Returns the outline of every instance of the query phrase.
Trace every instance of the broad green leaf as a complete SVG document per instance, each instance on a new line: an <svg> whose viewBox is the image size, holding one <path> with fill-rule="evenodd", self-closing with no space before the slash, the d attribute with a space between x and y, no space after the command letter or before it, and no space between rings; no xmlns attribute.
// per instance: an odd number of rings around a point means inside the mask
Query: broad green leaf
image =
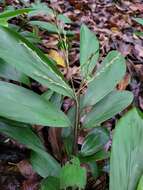
<svg viewBox="0 0 143 190"><path fill-rule="evenodd" d="M83 99L83 107L93 105L100 101L103 98L113 90L123 77L126 71L125 59L124 58L119 52L115 51L112 51L108 53L108 54L101 65L101 68L97 70L95 77L92 79L88 86L88 88Z"/></svg>
<svg viewBox="0 0 143 190"><path fill-rule="evenodd" d="M19 33L32 43L37 44L37 43L41 43L41 41L40 37L35 35L34 33L27 31L22 31Z"/></svg>
<svg viewBox="0 0 143 190"><path fill-rule="evenodd" d="M110 166L110 190L133 190L137 189L137 186L140 179L143 173L143 159L142 161L143 155L143 120L140 116L137 110L135 108L130 111L123 117L118 122L113 135L113 141L111 153Z"/></svg>
<svg viewBox="0 0 143 190"><path fill-rule="evenodd" d="M7 135L16 140L25 145L30 149L34 150L34 151L38 149L43 149L44 151L44 147L41 142L37 135L33 132L31 127L30 125L6 119L0 117L0 132L1 132Z"/></svg>
<svg viewBox="0 0 143 190"><path fill-rule="evenodd" d="M82 25L81 27L80 34L80 64L81 72L82 76L86 79L88 79L92 73L93 70L95 66L99 56L99 43L97 38L95 34L91 31L90 31L86 25Z"/></svg>
<svg viewBox="0 0 143 190"><path fill-rule="evenodd" d="M133 20L142 25L143 25L143 18L133 18Z"/></svg>
<svg viewBox="0 0 143 190"><path fill-rule="evenodd" d="M55 24L47 23L49 22L41 21L34 20L29 22L32 26L37 26L42 29L47 30L49 32L54 33L58 33L58 29Z"/></svg>
<svg viewBox="0 0 143 190"><path fill-rule="evenodd" d="M32 91L16 85L5 82L0 81L0 116L5 117L9 119L32 124L42 125L54 127L66 127L70 126L70 124L69 120L64 113L56 108L56 106L49 102L44 100L41 96L33 92Z"/></svg>
<svg viewBox="0 0 143 190"><path fill-rule="evenodd" d="M25 8L23 9L11 10L5 11L1 13L0 14L0 20L3 19L4 19L8 20L21 14L28 13L34 10L35 9L29 8Z"/></svg>
<svg viewBox="0 0 143 190"><path fill-rule="evenodd" d="M68 157L71 157L73 154L73 146L74 138L72 134L71 134L67 137L63 137L62 140L63 138L64 148L66 153Z"/></svg>
<svg viewBox="0 0 143 190"><path fill-rule="evenodd" d="M67 188L68 187L76 187L84 189L84 188L86 184L86 169L81 167L78 158L73 158L71 161L71 163L67 163L66 165L62 167L60 177L60 188L63 189Z"/></svg>
<svg viewBox="0 0 143 190"><path fill-rule="evenodd" d="M46 91L41 95L42 97L43 98L47 101L49 101L54 93L52 90L48 90Z"/></svg>
<svg viewBox="0 0 143 190"><path fill-rule="evenodd" d="M46 3L36 2L38 3L34 3L31 5L32 9L35 9L27 15L31 16L29 17L34 16L38 16L39 14L42 15L48 15L53 17L54 15L54 11L50 8L48 7Z"/></svg>
<svg viewBox="0 0 143 190"><path fill-rule="evenodd" d="M49 23L44 21L38 21L34 20L29 22L32 26L37 26L42 29L48 31L48 32L58 34L59 33L69 35L74 35L74 33L73 32L69 30L65 31L64 29L60 28L59 28L54 24Z"/></svg>
<svg viewBox="0 0 143 190"><path fill-rule="evenodd" d="M69 86L64 80L62 75L61 74L49 58L48 58L38 49L32 44L16 32L8 28L2 27L1 25L0 30L0 57L8 63L15 67L18 70L39 82L43 85L44 85L59 93L63 94L70 97L74 97L72 89Z"/></svg>
<svg viewBox="0 0 143 190"><path fill-rule="evenodd" d="M51 155L44 151L40 150L37 151L39 152L32 151L31 154L30 160L32 167L38 174L44 178L48 177L49 176L59 176L61 169L60 165Z"/></svg>
<svg viewBox="0 0 143 190"><path fill-rule="evenodd" d="M8 27L8 24L7 19L0 19L0 25L3 26Z"/></svg>
<svg viewBox="0 0 143 190"><path fill-rule="evenodd" d="M57 105L55 106L59 109L61 109L63 101L62 97L59 93L58 95L56 92L51 96L50 101L52 104Z"/></svg>
<svg viewBox="0 0 143 190"><path fill-rule="evenodd" d="M105 151L106 150L102 150L98 152L93 155L89 156L83 156L80 154L79 153L78 157L81 163L87 163L95 161L99 161L104 160L110 157L110 153Z"/></svg>
<svg viewBox="0 0 143 190"><path fill-rule="evenodd" d="M99 102L95 105L91 111L86 116L83 125L86 128L90 128L98 126L101 123L111 118L118 113L125 109L131 103L133 99L133 95L131 92L127 91L114 91L112 92L106 96Z"/></svg>
<svg viewBox="0 0 143 190"><path fill-rule="evenodd" d="M41 95L42 97L43 98L48 101L50 101L52 104L57 105L55 106L59 109L61 109L62 103L63 101L61 100L63 100L61 95L57 93L50 90L48 90Z"/></svg>
<svg viewBox="0 0 143 190"><path fill-rule="evenodd" d="M138 190L143 190L143 175L142 175L139 182L137 189Z"/></svg>
<svg viewBox="0 0 143 190"><path fill-rule="evenodd" d="M93 130L86 136L81 148L80 154L83 156L89 156L94 154L103 149L105 144L107 143L109 139L109 135L106 129L99 127Z"/></svg>
<svg viewBox="0 0 143 190"><path fill-rule="evenodd" d="M67 115L71 122L73 127L74 127L75 123L76 113L76 106L74 105L68 110Z"/></svg>
<svg viewBox="0 0 143 190"><path fill-rule="evenodd" d="M98 167L97 163L95 161L93 162L88 163L89 166L93 177L95 178L93 179L97 179L100 175L98 174L100 173Z"/></svg>
<svg viewBox="0 0 143 190"><path fill-rule="evenodd" d="M34 155L36 155L37 160L39 157L39 162L37 163L39 167L39 168L37 168L36 168L39 175L43 176L41 177L46 177L50 175L58 175L58 174L60 170L60 166L57 161L46 152L45 153L44 147L41 142L39 137L34 133L29 125L17 122L12 122L14 121L7 120L0 118L0 132L1 132L7 135L25 145L30 149L32 150ZM44 171L38 170L40 167L41 170L41 168L45 168ZM35 161L33 157L33 163Z"/></svg>
<svg viewBox="0 0 143 190"><path fill-rule="evenodd" d="M57 19L61 21L66 24L71 24L72 22L70 18L62 14L58 14Z"/></svg>
<svg viewBox="0 0 143 190"><path fill-rule="evenodd" d="M41 38L41 37L36 34L36 33L28 31L24 29L21 29L21 27L17 25L9 23L8 25L9 27L10 28L16 32L19 31L20 36L21 35L29 41L34 44L42 43Z"/></svg>
<svg viewBox="0 0 143 190"><path fill-rule="evenodd" d="M22 73L18 71L13 67L5 62L1 59L0 60L0 77L2 77L6 79L10 79L12 80L21 82L27 85L31 84L30 83L30 81L28 77Z"/></svg>
<svg viewBox="0 0 143 190"><path fill-rule="evenodd" d="M40 190L60 190L60 182L59 178L50 176L49 177L43 180L42 179L41 186Z"/></svg>
<svg viewBox="0 0 143 190"><path fill-rule="evenodd" d="M135 31L134 34L137 36L141 36L142 37L143 36L143 32L139 31Z"/></svg>

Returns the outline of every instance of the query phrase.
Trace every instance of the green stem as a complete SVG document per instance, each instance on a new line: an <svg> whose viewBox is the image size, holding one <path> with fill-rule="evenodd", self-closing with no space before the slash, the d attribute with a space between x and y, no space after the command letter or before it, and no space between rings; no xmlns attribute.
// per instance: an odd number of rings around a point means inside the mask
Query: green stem
<svg viewBox="0 0 143 190"><path fill-rule="evenodd" d="M78 137L79 127L80 113L80 104L79 106L80 99L79 101L80 97L80 96L77 97L76 95L76 101L75 99L76 105L76 113L75 120L74 135L74 142L73 151L76 156L78 149L77 143L78 145Z"/></svg>
<svg viewBox="0 0 143 190"><path fill-rule="evenodd" d="M77 144L78 138L79 125L80 119L80 104L79 106L80 98L80 93L77 93L76 95L76 89L75 91L72 75L70 78L71 83L75 98L76 112L75 119L74 134L73 150L74 155L76 155L78 150ZM67 45L65 48L64 55L66 60L67 72L68 74L70 66L69 65L69 51ZM62 37L59 31L59 28L57 20L57 15L55 12L55 23L58 29L57 33L58 31L59 40L62 40ZM65 34L64 37L65 43L67 43L67 38Z"/></svg>

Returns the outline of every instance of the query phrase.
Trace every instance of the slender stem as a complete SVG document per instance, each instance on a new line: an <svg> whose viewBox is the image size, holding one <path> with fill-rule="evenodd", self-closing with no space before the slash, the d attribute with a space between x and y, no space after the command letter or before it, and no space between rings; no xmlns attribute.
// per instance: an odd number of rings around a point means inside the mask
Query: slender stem
<svg viewBox="0 0 143 190"><path fill-rule="evenodd" d="M79 106L80 102L80 95L78 95L76 94L76 90L75 90L72 76L71 75L70 79L73 91L74 91L75 98L76 112L75 119L74 134L74 141L73 148L73 152L76 156L78 149L77 144L78 138L78 134L80 115L80 104ZM68 48L66 48L65 53L66 60L67 66L67 73L69 70L69 55ZM66 41L66 37L65 35L65 39Z"/></svg>
<svg viewBox="0 0 143 190"><path fill-rule="evenodd" d="M75 99L76 111L75 119L74 134L73 152L76 156L78 149L77 145L78 137L79 126L80 118L80 93L77 93L76 95L76 91L74 87L74 84L72 76L70 76L71 85L73 90ZM64 53L63 51L65 57L66 63L67 73L68 73L70 68L69 63L69 51L67 45L65 47ZM63 39L59 31L59 25L58 27L57 16L55 12L55 22L58 29L57 33L58 31L59 40L62 41ZM64 37L65 43L67 43L67 38L65 34Z"/></svg>
<svg viewBox="0 0 143 190"><path fill-rule="evenodd" d="M80 96L76 96L76 101L75 99L76 105L76 113L75 120L74 135L74 142L73 151L76 156L78 149L77 145L78 139L79 126L80 118L80 103L79 105L80 100Z"/></svg>

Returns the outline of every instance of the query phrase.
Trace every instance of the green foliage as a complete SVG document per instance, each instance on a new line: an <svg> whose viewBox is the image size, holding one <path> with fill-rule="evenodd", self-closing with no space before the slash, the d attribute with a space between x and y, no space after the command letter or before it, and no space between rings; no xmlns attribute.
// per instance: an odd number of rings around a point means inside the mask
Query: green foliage
<svg viewBox="0 0 143 190"><path fill-rule="evenodd" d="M0 115L7 118L18 121L33 124L50 126L57 127L66 127L70 126L70 123L67 117L60 111L51 103L47 101L45 101L42 97L35 93L22 87L19 87L16 85L0 81L0 106L1 104L0 111Z"/></svg>
<svg viewBox="0 0 143 190"><path fill-rule="evenodd" d="M78 158L74 157L70 162L65 164L62 168L60 173L59 178L50 176L42 181L41 186L41 190L60 190L65 189L69 187L76 188L84 189L84 188L86 184L86 169L80 166L80 162L79 162Z"/></svg>
<svg viewBox="0 0 143 190"><path fill-rule="evenodd" d="M0 118L0 132L1 132L7 135L25 145L30 149L32 150L31 160L31 164L36 167L33 168L37 171L37 173L43 177L46 177L50 175L54 175L54 176L58 175L58 174L60 170L60 166L56 160L49 154L46 152L44 147L39 137L33 132L31 127L29 125L21 123L8 120Z"/></svg>
<svg viewBox="0 0 143 190"><path fill-rule="evenodd" d="M39 14L45 15L54 16L54 11L50 8L48 7L46 3L40 3L42 2L39 3L38 1L34 3L31 5L31 8L34 10L27 15L31 16L29 17L36 16Z"/></svg>
<svg viewBox="0 0 143 190"><path fill-rule="evenodd" d="M20 82L24 84L29 85L30 83L30 81L28 77L22 73L16 70L15 68L8 64L4 61L1 59L0 60L0 77L7 79L8 79Z"/></svg>
<svg viewBox="0 0 143 190"><path fill-rule="evenodd" d="M20 9L14 10L10 11L12 10L5 11L1 13L0 14L0 19L4 19L8 20L19 15L26 13L28 13L34 10L35 9L28 8L24 8L26 9Z"/></svg>
<svg viewBox="0 0 143 190"><path fill-rule="evenodd" d="M141 176L137 189L138 190L143 190L143 176Z"/></svg>
<svg viewBox="0 0 143 190"><path fill-rule="evenodd" d="M80 154L83 156L89 156L94 154L102 150L104 146L108 141L109 140L109 136L108 132L104 129L100 127L93 129L87 136L86 136L81 148Z"/></svg>
<svg viewBox="0 0 143 190"><path fill-rule="evenodd" d="M26 13L28 13L34 10L30 8L26 8L24 9L11 10L7 10L1 13L0 14L0 25L8 27L8 20L12 19L12 18L20 15Z"/></svg>
<svg viewBox="0 0 143 190"><path fill-rule="evenodd" d="M104 150L101 150L92 155L88 156L83 156L80 154L78 155L79 161L80 159L81 163L90 163L91 162L104 160L108 158L109 158L110 154L110 153Z"/></svg>
<svg viewBox="0 0 143 190"><path fill-rule="evenodd" d="M61 21L66 24L71 24L72 23L71 19L62 14L58 14L57 19Z"/></svg>
<svg viewBox="0 0 143 190"><path fill-rule="evenodd" d="M143 19L141 18L135 18L134 16L133 20L139 24L141 24L143 27ZM139 31L135 31L134 34L138 36L143 36L143 32Z"/></svg>
<svg viewBox="0 0 143 190"><path fill-rule="evenodd" d="M0 57L9 64L13 66L19 71L24 73L28 76L36 80L42 84L50 88L59 93L72 97L74 96L72 90L64 80L61 74L52 62L52 61L45 56L40 50L35 47L28 41L19 34L7 28L1 27L0 28Z"/></svg>
<svg viewBox="0 0 143 190"><path fill-rule="evenodd" d="M29 13L29 17L35 16L39 14L44 16L45 15L49 16L50 17L52 18L50 19L58 19L56 20L66 24L71 24L72 22L69 18L62 14L59 14L54 10L50 8L44 3L40 3L36 2L38 3L34 3L33 2L32 7L34 10ZM33 20L28 23L33 26L37 26L41 29L45 30L51 33L60 34L58 33L71 36L75 35L74 34L74 32L69 30L70 31L65 30L59 26L56 25L58 24L51 22L53 23L42 21L37 20Z"/></svg>
<svg viewBox="0 0 143 190"><path fill-rule="evenodd" d="M132 102L133 98L133 96L131 92L127 91L112 91L111 93L106 96L94 106L93 107L91 111L86 115L83 125L86 128L90 128L98 126L101 123L111 118L115 115L120 112L124 109Z"/></svg>
<svg viewBox="0 0 143 190"><path fill-rule="evenodd" d="M42 179L41 188L40 190L60 190L60 182L59 178L54 177L50 176L49 177L43 180Z"/></svg>
<svg viewBox="0 0 143 190"><path fill-rule="evenodd" d="M37 26L41 29L48 31L50 33L59 34L57 33L68 35L73 35L75 34L71 31L66 30L68 31L66 31L63 29L59 27L58 27L54 24L43 21L40 21L35 20L28 22L31 24L29 25L36 26Z"/></svg>
<svg viewBox="0 0 143 190"><path fill-rule="evenodd" d="M86 25L82 25L81 27L80 34L80 64L81 72L82 76L86 79L89 79L95 66L99 56L99 43L97 38L94 33L90 31Z"/></svg>
<svg viewBox="0 0 143 190"><path fill-rule="evenodd" d="M133 20L142 25L143 25L143 19L141 18L133 18Z"/></svg>
<svg viewBox="0 0 143 190"><path fill-rule="evenodd" d="M61 189L63 189L69 187L76 187L81 188L81 189L85 187L86 183L86 169L81 167L80 164L79 160L77 158L73 158L70 162L72 163L68 163L61 169L60 180L60 185Z"/></svg>
<svg viewBox="0 0 143 190"><path fill-rule="evenodd" d="M141 37L143 36L143 32L139 31L135 31L134 34L138 36L142 36Z"/></svg>
<svg viewBox="0 0 143 190"><path fill-rule="evenodd" d="M143 120L140 116L137 110L135 108L130 111L118 122L114 132L113 138L113 142L111 154L110 167L110 190L135 190L137 187L139 181L143 173L143 153L142 149L143 145Z"/></svg>
<svg viewBox="0 0 143 190"><path fill-rule="evenodd" d="M45 151L39 150L38 152L32 151L31 152L30 160L32 167L41 177L45 178L49 176L59 176L61 169L61 167L59 163L49 154Z"/></svg>
<svg viewBox="0 0 143 190"><path fill-rule="evenodd" d="M97 71L93 79L89 82L87 91L83 99L83 107L87 106L91 106L97 103L98 102L113 90L123 77L125 75L126 69L125 61L124 57L118 52L116 51L112 51L108 53L108 54L105 58L101 65L101 66Z"/></svg>

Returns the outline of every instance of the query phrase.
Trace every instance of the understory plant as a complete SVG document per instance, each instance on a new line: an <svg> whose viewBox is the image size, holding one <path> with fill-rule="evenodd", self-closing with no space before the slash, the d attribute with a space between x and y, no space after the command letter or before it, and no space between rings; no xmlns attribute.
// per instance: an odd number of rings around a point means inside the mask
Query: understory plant
<svg viewBox="0 0 143 190"><path fill-rule="evenodd" d="M58 37L58 43L64 55L66 73L70 72L69 50L70 52L69 37L74 36L73 31L67 31L64 27L66 23L70 24L71 20L63 15L56 13L50 8L41 3L40 5L34 4L32 7L24 9L4 12L0 14L0 75L1 79L0 84L0 131L10 137L27 146L31 151L29 160L33 168L43 179L41 183L41 190L58 190L71 188L74 189L84 189L87 182L87 176L90 172L96 179L98 176L98 166L97 161L108 159L110 155L109 151L105 151L105 146L110 138L109 131L102 126L104 122L119 113L131 104L133 97L132 93L125 90L119 92L116 88L117 84L122 80L126 72L125 58L119 52L115 50L109 52L99 65L99 42L96 36L86 25L82 25L80 31L80 56L79 60L80 64L80 85L75 88L75 80L71 75L67 80L60 71L56 63L56 61L44 54L36 45L39 43L37 33L41 29L51 33L55 33ZM122 188L118 188L124 190L131 190L136 187L141 177L142 171L137 174L137 170L133 164L138 160L137 153L141 153L142 140L141 136L143 132L141 128L142 119L134 108L118 123L113 140L113 149L111 155L111 175L110 190L118 189L115 185L127 184ZM34 28L32 33L28 32L33 38L24 35L24 30L23 26L17 30L17 26L13 26L8 23L9 19L23 13L28 13L29 17L37 15L39 10L43 10L52 17L53 24L42 21L27 19L28 24ZM60 137L61 141L61 149L59 149L53 154L47 151L42 138L37 133L39 128L46 127ZM31 85L32 80L42 85L45 89L42 94L37 93L32 90ZM73 102L71 107L64 113L63 105L66 99ZM129 184L131 170L135 171L132 174L135 181L133 186ZM137 151L134 152L132 163L131 146L131 141L134 142L133 149L137 146ZM81 144L79 137L81 133L84 138ZM120 170L125 173L120 177ZM121 156L119 164L118 161L118 155ZM125 161L130 160L130 165ZM62 27L58 20L62 21ZM142 165L139 159L139 166ZM133 125L134 121L137 129ZM123 159L125 163L121 163ZM137 140L135 136L139 137ZM52 145L52 138L50 140Z"/></svg>

